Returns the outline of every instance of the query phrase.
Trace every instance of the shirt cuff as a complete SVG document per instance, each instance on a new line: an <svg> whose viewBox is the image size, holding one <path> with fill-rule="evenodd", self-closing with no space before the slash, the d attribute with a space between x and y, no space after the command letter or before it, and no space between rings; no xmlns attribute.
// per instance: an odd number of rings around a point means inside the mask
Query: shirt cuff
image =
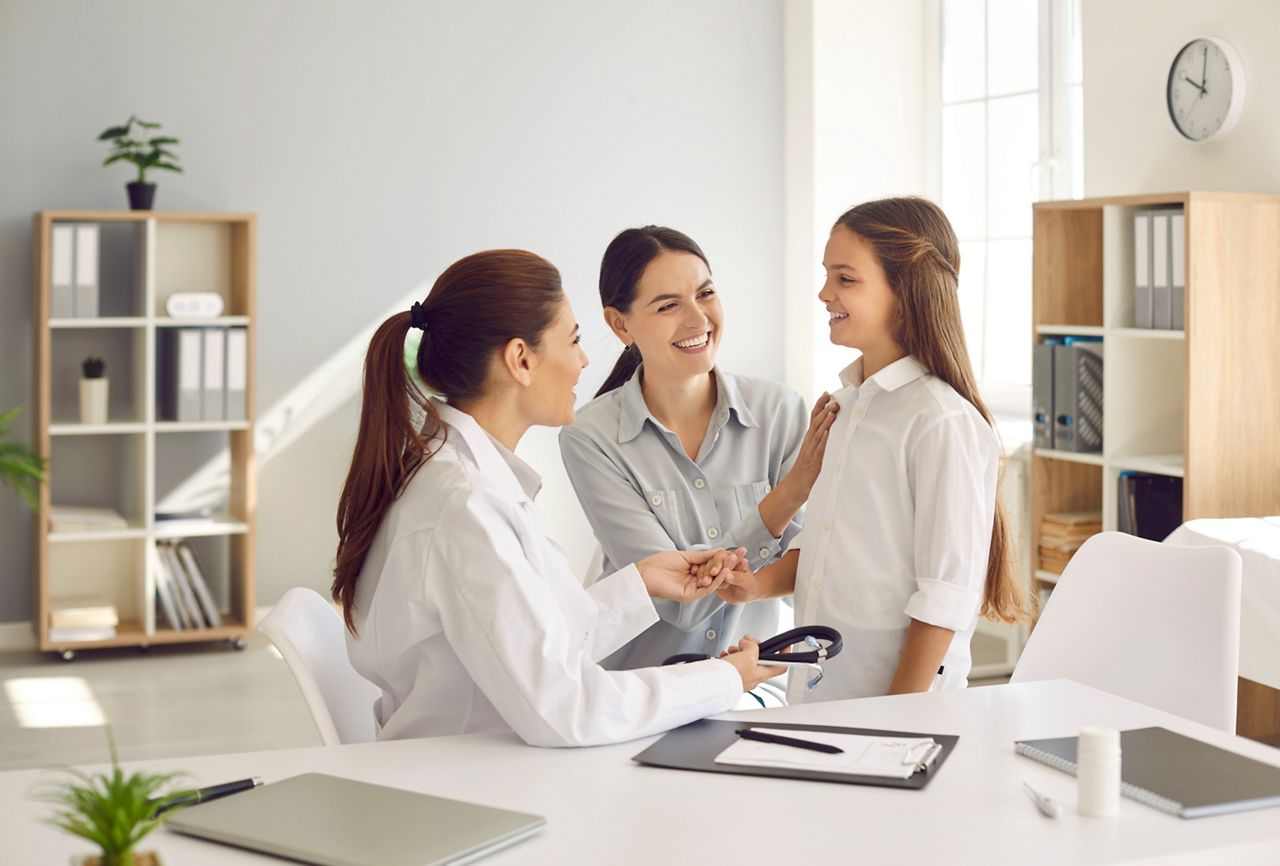
<svg viewBox="0 0 1280 866"><path fill-rule="evenodd" d="M909 598L905 613L911 618L929 624L959 632L968 629L976 615L981 602L980 594L971 589L941 580L929 579L916 581L920 589Z"/></svg>
<svg viewBox="0 0 1280 866"><path fill-rule="evenodd" d="M764 523L757 506L735 529L732 536L737 546L746 548L748 556L748 563L753 572L758 570L774 558L779 552L781 541L773 536Z"/></svg>
<svg viewBox="0 0 1280 866"><path fill-rule="evenodd" d="M590 585L586 590L596 608L597 613L592 650L593 660L600 661L633 639L660 619L636 566L632 564Z"/></svg>

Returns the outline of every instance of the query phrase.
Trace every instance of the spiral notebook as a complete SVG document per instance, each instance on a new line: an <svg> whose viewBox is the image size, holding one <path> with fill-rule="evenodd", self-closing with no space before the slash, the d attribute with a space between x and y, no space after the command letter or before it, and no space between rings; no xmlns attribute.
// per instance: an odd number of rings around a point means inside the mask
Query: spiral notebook
<svg viewBox="0 0 1280 866"><path fill-rule="evenodd" d="M1121 731L1121 790L1125 796L1182 818L1195 818L1270 807L1280 805L1280 766L1270 765L1159 727ZM1019 741L1014 745L1018 753L1075 776L1077 737L1062 738Z"/></svg>

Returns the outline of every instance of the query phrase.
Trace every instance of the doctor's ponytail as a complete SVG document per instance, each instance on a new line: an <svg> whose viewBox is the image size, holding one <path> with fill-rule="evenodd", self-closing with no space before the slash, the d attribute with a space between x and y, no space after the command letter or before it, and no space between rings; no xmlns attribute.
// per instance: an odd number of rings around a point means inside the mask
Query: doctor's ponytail
<svg viewBox="0 0 1280 866"><path fill-rule="evenodd" d="M553 265L533 253L517 250L494 250L474 254L458 261L441 274L424 301L383 321L371 339L364 366L364 389L357 439L337 510L338 545L330 593L342 606L347 627L354 635L356 586L366 555L388 510L420 467L443 445L446 428L421 386L455 404L484 396L494 355L517 337L536 349L564 297L559 273ZM411 369L406 355L405 340L411 327L424 331Z"/></svg>

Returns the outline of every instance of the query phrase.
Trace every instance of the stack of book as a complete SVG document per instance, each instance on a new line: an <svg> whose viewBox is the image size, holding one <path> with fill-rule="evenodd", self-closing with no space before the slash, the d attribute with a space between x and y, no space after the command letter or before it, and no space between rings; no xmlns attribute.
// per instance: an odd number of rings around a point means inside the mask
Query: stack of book
<svg viewBox="0 0 1280 866"><path fill-rule="evenodd" d="M154 551L156 558L156 591L159 609L169 628L176 630L216 628L222 624L221 616L204 573L190 548L185 541L157 542Z"/></svg>
<svg viewBox="0 0 1280 866"><path fill-rule="evenodd" d="M1101 532L1101 514L1098 510L1085 512L1053 513L1044 515L1040 528L1039 555L1039 570L1061 575L1068 562L1080 546L1091 536Z"/></svg>
<svg viewBox="0 0 1280 866"><path fill-rule="evenodd" d="M53 600L49 617L49 641L57 643L68 642L109 640L116 637L119 622L116 607L101 596L70 596Z"/></svg>
<svg viewBox="0 0 1280 866"><path fill-rule="evenodd" d="M86 532L128 528L127 520L118 512L109 508L81 506L65 506L53 505L50 511L50 532Z"/></svg>

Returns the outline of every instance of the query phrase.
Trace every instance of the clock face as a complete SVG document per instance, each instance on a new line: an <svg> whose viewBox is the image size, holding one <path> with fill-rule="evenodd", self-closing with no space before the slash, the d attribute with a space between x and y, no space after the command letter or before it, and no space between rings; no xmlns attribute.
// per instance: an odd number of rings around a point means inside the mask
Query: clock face
<svg viewBox="0 0 1280 866"><path fill-rule="evenodd" d="M1192 41L1182 48L1171 66L1167 84L1167 106L1173 124L1182 135L1193 141L1203 141L1230 129L1239 113L1239 101L1235 79L1242 74L1233 51L1218 40L1205 38Z"/></svg>

